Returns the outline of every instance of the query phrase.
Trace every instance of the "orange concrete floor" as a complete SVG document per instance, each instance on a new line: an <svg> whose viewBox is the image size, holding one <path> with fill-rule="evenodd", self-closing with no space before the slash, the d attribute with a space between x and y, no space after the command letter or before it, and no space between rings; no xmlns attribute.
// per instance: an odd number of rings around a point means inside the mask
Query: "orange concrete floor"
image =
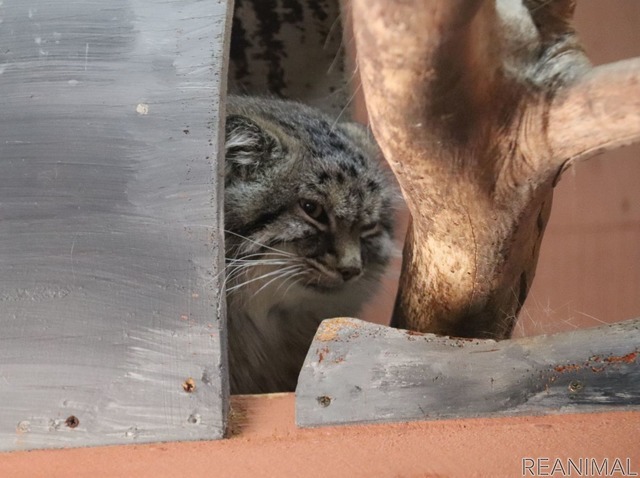
<svg viewBox="0 0 640 478"><path fill-rule="evenodd" d="M554 460L609 459L611 464L617 457L630 473L640 473L640 412L626 412L530 417L457 420L379 425L334 427L300 430L294 426L294 398L292 394L236 397L232 398L232 436L226 440L211 442L169 443L81 449L51 450L0 454L0 478L109 477L161 478L238 477L445 477L523 477L523 459L542 459L541 465L553 465Z"/></svg>

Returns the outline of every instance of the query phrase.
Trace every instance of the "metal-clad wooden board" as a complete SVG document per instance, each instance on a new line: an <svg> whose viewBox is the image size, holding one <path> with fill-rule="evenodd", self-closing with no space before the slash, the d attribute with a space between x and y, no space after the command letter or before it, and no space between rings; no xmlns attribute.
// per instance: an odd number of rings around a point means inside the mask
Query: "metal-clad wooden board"
<svg viewBox="0 0 640 478"><path fill-rule="evenodd" d="M224 434L228 391L219 274L223 258L221 158L221 95L224 90L230 9L225 0L4 0L0 5L0 445L2 450L217 438Z"/></svg>
<svg viewBox="0 0 640 478"><path fill-rule="evenodd" d="M405 331L352 319L331 319L321 323L303 367L296 392L296 421L300 426L457 418L468 417L640 409L640 319L553 335L501 341L451 338Z"/></svg>

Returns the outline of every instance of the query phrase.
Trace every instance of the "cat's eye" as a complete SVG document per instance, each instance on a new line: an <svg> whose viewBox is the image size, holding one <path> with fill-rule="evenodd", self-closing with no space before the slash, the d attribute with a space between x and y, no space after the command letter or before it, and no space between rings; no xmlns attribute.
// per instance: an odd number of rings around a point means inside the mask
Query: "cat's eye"
<svg viewBox="0 0 640 478"><path fill-rule="evenodd" d="M361 227L361 231L360 234L362 238L370 237L371 236L376 235L379 231L380 230L378 222L374 222L365 224Z"/></svg>
<svg viewBox="0 0 640 478"><path fill-rule="evenodd" d="M302 210L311 218L319 222L324 224L328 222L328 218L324 209L322 205L315 201L307 199L302 199L299 204Z"/></svg>

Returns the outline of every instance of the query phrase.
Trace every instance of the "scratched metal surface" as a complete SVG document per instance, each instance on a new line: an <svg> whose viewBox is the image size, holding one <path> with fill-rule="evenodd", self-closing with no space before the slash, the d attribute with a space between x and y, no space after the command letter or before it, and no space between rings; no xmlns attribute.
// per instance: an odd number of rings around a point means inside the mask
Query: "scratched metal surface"
<svg viewBox="0 0 640 478"><path fill-rule="evenodd" d="M3 0L0 5L0 450L220 438L225 428L227 396L217 277L223 254L218 161L220 92L224 87L229 16L225 0L108 0Z"/></svg>

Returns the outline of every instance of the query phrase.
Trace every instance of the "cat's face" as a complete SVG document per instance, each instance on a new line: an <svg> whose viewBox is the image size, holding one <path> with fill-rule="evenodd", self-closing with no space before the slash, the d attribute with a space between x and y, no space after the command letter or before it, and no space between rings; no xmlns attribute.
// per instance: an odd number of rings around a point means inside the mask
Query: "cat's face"
<svg viewBox="0 0 640 478"><path fill-rule="evenodd" d="M260 102L232 98L227 119L225 196L225 220L227 257L235 258L237 266L244 267L251 280L262 274L261 283L282 281L291 286L322 292L342 289L354 283L378 276L388 261L392 247L392 195L387 176L380 169L378 151L364 129L352 124L332 124L321 114L297 104L271 100ZM249 271L251 260L255 271Z"/></svg>

